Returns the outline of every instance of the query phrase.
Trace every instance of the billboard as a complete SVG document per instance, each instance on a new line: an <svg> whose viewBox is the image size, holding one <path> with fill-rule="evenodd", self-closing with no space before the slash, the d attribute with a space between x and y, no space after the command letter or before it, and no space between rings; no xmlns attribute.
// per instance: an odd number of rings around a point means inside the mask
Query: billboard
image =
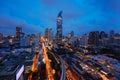
<svg viewBox="0 0 120 80"><path fill-rule="evenodd" d="M16 75L16 80L20 80L19 79L22 74L24 70L24 65L22 65L22 66Z"/></svg>

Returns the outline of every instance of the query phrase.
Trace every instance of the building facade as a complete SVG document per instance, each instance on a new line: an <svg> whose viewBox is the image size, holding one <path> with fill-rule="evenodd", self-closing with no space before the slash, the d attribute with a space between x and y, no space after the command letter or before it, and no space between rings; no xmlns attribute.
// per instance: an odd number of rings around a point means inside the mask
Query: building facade
<svg viewBox="0 0 120 80"><path fill-rule="evenodd" d="M58 44L62 43L62 11L60 11L57 18L57 31L56 36L57 42Z"/></svg>
<svg viewBox="0 0 120 80"><path fill-rule="evenodd" d="M89 46L98 46L99 44L99 31L93 31L89 33Z"/></svg>
<svg viewBox="0 0 120 80"><path fill-rule="evenodd" d="M22 28L20 27L16 27L16 39L19 40L20 40L20 39L22 32Z"/></svg>

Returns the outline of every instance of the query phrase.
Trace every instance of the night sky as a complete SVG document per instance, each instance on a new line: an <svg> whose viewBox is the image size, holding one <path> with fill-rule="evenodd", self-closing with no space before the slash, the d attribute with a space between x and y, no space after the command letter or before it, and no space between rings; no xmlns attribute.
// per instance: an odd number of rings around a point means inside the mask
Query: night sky
<svg viewBox="0 0 120 80"><path fill-rule="evenodd" d="M0 0L0 32L4 34L15 34L15 28L16 26L20 26L23 28L23 32L28 33L37 33L41 32L44 33L45 28L53 28L54 33L56 33L56 19L59 12L60 11L62 10L63 12L63 33L66 34L72 30L78 35L81 34L89 32L93 30L103 30L107 32L108 32L111 30L115 30L115 31L120 33L120 0Z"/></svg>

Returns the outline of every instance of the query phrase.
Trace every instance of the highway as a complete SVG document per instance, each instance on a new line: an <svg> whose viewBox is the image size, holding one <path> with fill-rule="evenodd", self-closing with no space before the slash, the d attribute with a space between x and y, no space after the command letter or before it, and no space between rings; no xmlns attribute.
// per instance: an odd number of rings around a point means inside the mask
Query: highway
<svg viewBox="0 0 120 80"><path fill-rule="evenodd" d="M47 50L45 46L45 42L44 38L41 38L43 42L42 41L42 45L43 53L46 65L47 75L47 80L54 80L54 75L52 74L52 70L51 66L50 61L47 54Z"/></svg>
<svg viewBox="0 0 120 80"><path fill-rule="evenodd" d="M59 56L59 51L58 53L57 49L53 48L48 45L49 43L49 41L46 41L43 37L41 38L42 50L41 48L43 55L43 59L46 66L45 69L46 67L46 79L49 80L59 80L57 79L62 80L120 80L114 77L116 76L112 74L114 73L113 68L109 67L108 66L111 66L107 64L107 66L94 60L94 59L89 56L90 55L85 55L79 51L73 49L68 46L65 46L63 47L64 51L61 56L60 54ZM31 68L32 73L37 71L38 57L39 59L40 52L34 57L33 61L32 70ZM29 80L32 80L32 75L30 75L29 78ZM118 72L115 73L118 74Z"/></svg>
<svg viewBox="0 0 120 80"><path fill-rule="evenodd" d="M40 38L42 39L42 47L43 51L44 55L43 53L45 59L46 67L46 68L48 75L47 73L48 79L46 80L54 80L54 76L52 72L53 69L52 68L50 63L52 62L49 61L48 54L49 52L49 55L53 57L51 60L52 61L56 61L56 64L60 64L61 73L60 78L60 80L66 80L66 70L64 62L61 58L62 57L60 57L55 53L54 53L48 49L51 49L47 47L49 47L48 44L48 40L47 42L44 38Z"/></svg>

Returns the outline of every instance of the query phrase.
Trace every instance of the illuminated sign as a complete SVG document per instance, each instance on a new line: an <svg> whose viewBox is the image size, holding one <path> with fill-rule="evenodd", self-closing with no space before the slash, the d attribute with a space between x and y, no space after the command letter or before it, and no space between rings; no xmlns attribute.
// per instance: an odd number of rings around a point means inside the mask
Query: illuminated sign
<svg viewBox="0 0 120 80"><path fill-rule="evenodd" d="M24 70L24 64L18 72L16 76L16 80L18 80L23 72Z"/></svg>

